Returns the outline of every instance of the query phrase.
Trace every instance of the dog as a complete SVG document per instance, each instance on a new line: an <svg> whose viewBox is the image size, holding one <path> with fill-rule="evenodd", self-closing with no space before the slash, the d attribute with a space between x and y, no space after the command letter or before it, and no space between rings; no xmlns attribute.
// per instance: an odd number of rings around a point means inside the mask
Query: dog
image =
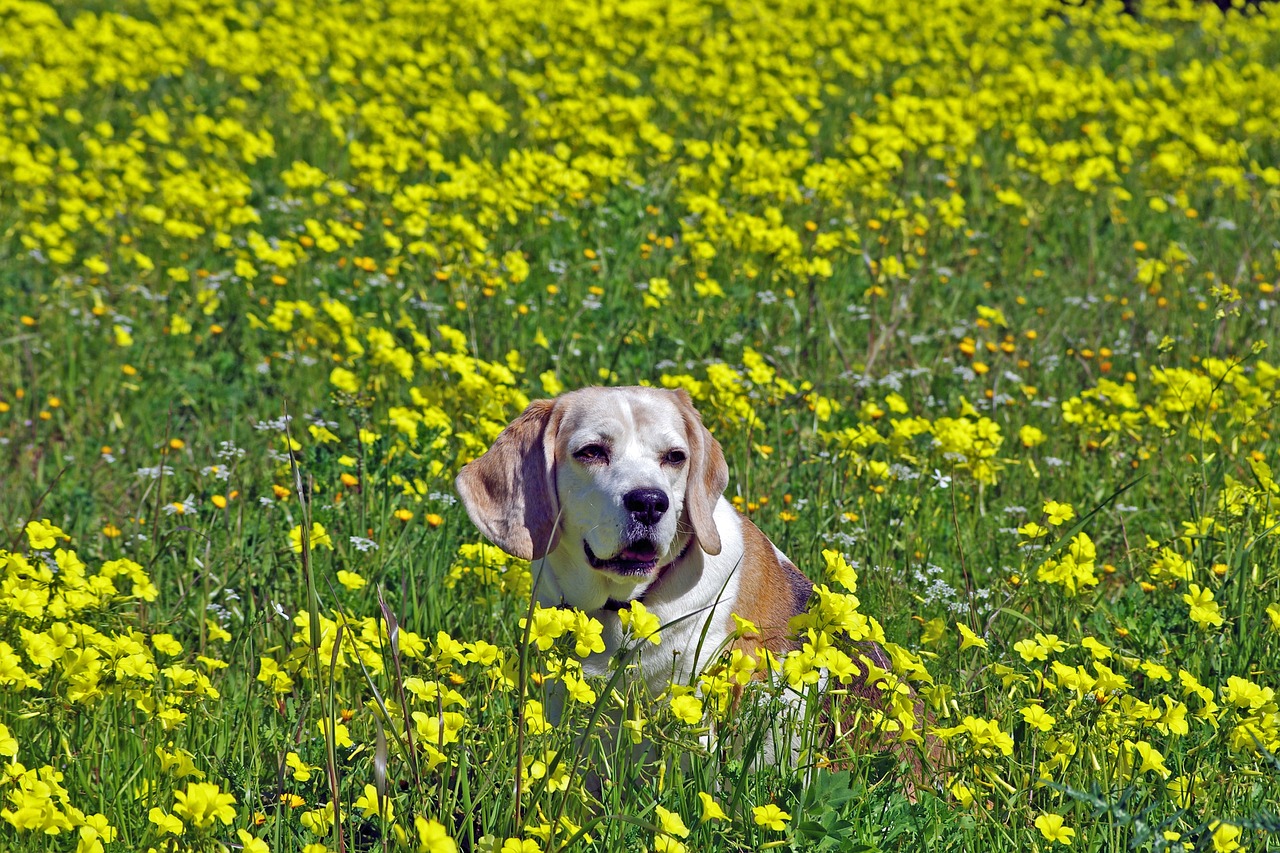
<svg viewBox="0 0 1280 853"><path fill-rule="evenodd" d="M606 675L611 660L629 639L618 612L638 601L663 624L659 644L640 657L641 675L651 696L658 696L673 683L688 684L719 656L736 648L757 659L764 649L779 658L797 646L787 622L806 610L814 584L751 522L723 496L730 478L722 448L706 428L687 391L639 387L589 387L531 403L497 438L488 451L462 468L454 483L471 519L486 537L511 555L534 562L535 595L542 605L582 609L603 623L604 650L588 657L582 667L588 675ZM862 646L870 662L885 671L892 666L884 650L872 642ZM864 681L850 691L874 703L880 689ZM755 626L755 633L737 632L733 613Z"/></svg>
<svg viewBox="0 0 1280 853"><path fill-rule="evenodd" d="M498 437L487 453L462 468L455 485L473 522L487 538L511 555L535 562L537 598L543 606L569 606L588 612L603 622L606 650L587 659L586 671L601 674L626 637L616 611L638 600L664 624L660 646L641 660L644 680L655 697L672 682L686 683L723 651L734 629L731 612L759 627L759 634L734 641L750 654L764 648L780 657L792 647L786 624L807 605L813 585L769 540L722 495L730 477L721 447L704 425L687 392L646 387L588 388L532 403Z"/></svg>

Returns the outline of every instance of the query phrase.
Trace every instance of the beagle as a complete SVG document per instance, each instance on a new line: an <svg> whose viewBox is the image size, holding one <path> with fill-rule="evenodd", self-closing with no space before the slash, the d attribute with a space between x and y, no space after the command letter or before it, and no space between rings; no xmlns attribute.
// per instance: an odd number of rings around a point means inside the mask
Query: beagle
<svg viewBox="0 0 1280 853"><path fill-rule="evenodd" d="M498 437L487 452L461 469L455 484L472 520L489 539L514 556L533 561L535 593L542 606L569 606L588 612L602 624L605 648L582 662L587 675L607 675L610 662L628 638L617 611L638 600L663 624L658 648L648 648L638 661L649 695L657 697L672 683L688 684L727 649L738 649L758 660L761 648L781 657L796 646L788 630L789 619L805 611L814 585L768 539L723 496L729 476L722 448L706 429L687 392L646 387L590 388L531 403ZM926 755L876 731L870 719L855 709L852 718L828 703L821 737L894 753L910 766L905 791L914 800L916 785L934 783L931 768L942 756L937 739L926 738ZM881 687L870 680L873 666L885 672L894 666L880 644L863 642L863 672L845 692L873 707L885 705ZM758 634L735 636L734 614L756 625ZM921 720L925 711L918 697L903 684ZM564 698L552 693L549 711L554 719ZM764 754L776 756L771 740Z"/></svg>
<svg viewBox="0 0 1280 853"><path fill-rule="evenodd" d="M626 638L617 611L638 600L664 624L660 645L640 658L642 674L651 695L658 696L671 682L688 683L730 644L754 656L762 647L780 657L792 647L787 621L805 610L813 585L768 539L723 496L729 476L721 446L706 429L687 392L646 387L588 388L532 403L498 437L487 453L462 468L455 485L472 520L487 537L511 555L534 561L536 597L543 606L575 606L601 621L606 649L583 662L586 673L602 675ZM735 628L731 613L755 624L760 634L728 641Z"/></svg>

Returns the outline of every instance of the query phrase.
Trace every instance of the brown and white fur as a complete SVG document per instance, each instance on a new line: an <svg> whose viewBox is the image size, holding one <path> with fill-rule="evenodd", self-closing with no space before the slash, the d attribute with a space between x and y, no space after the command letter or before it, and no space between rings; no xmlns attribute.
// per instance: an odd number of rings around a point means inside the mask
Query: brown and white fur
<svg viewBox="0 0 1280 853"><path fill-rule="evenodd" d="M646 650L639 663L650 694L658 697L672 682L687 684L727 648L740 648L757 659L762 648L780 657L794 647L787 622L806 608L813 584L749 521L723 497L729 474L720 444L709 434L686 391L638 387L604 388L591 387L533 403L499 435L490 450L461 470L455 483L472 520L486 536L508 553L534 562L536 596L543 606L570 606L588 612L603 624L605 649L583 662L586 673L602 676L627 637L616 611L637 599L664 624L659 647ZM730 640L735 626L731 614L753 622L759 634ZM869 660L882 669L891 667L883 649L869 642L863 646ZM876 705L880 688L861 681L849 691ZM923 769L918 757L903 753L919 781ZM886 746L871 732L870 746Z"/></svg>
<svg viewBox="0 0 1280 853"><path fill-rule="evenodd" d="M605 651L592 656L583 666L589 674L602 674L625 637L616 610L636 598L664 624L660 646L647 652L641 662L644 680L655 697L671 682L687 683L723 650L734 627L731 612L759 626L760 636L736 641L752 654L762 647L780 656L790 648L786 622L804 609L813 585L761 532L723 497L729 475L723 454L684 390L627 387L587 388L530 404L499 436L488 452L462 469L455 484L472 519L486 536L513 556L535 561L537 598L545 606L567 605L590 613L604 624Z"/></svg>

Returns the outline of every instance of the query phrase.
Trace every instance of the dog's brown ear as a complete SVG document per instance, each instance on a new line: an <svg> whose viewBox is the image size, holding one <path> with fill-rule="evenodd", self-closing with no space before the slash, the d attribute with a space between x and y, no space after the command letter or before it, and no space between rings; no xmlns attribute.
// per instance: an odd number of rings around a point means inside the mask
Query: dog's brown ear
<svg viewBox="0 0 1280 853"><path fill-rule="evenodd" d="M721 540L713 518L714 510L728 483L728 469L721 446L705 427L687 391L678 388L675 393L681 410L690 447L689 460L688 485L685 497L685 507L696 536L703 551L710 555L718 555L721 550Z"/></svg>
<svg viewBox="0 0 1280 853"><path fill-rule="evenodd" d="M455 481L455 486L472 520L484 535L509 554L527 560L539 559L554 548L558 537L558 504L554 480L555 400L537 400L505 428L485 454L463 467Z"/></svg>

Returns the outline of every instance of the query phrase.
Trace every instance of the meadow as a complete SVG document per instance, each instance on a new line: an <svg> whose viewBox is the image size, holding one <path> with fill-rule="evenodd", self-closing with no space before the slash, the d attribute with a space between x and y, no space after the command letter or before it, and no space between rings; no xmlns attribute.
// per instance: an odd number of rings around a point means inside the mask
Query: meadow
<svg viewBox="0 0 1280 853"><path fill-rule="evenodd" d="M1279 844L1280 486L1276 482L1280 260L1280 11L1184 2L1008 2L525 0L0 0L0 848L11 851L483 851L1260 850ZM533 607L530 567L485 544L455 497L451 480L531 400L593 383L686 387L729 458L731 499L821 586L773 680L731 700L754 666L735 657L654 699L632 689L624 661L610 682L582 676L600 626L587 614ZM864 638L882 638L894 664L874 726L910 746L924 728L947 746L932 787L908 795L895 757L812 736L813 718ZM808 711L789 725L804 749L773 767L754 760L780 700ZM562 721L546 719L546 690L556 681L572 700ZM661 649L661 632L634 614L636 647ZM645 753L597 737L611 715Z"/></svg>

